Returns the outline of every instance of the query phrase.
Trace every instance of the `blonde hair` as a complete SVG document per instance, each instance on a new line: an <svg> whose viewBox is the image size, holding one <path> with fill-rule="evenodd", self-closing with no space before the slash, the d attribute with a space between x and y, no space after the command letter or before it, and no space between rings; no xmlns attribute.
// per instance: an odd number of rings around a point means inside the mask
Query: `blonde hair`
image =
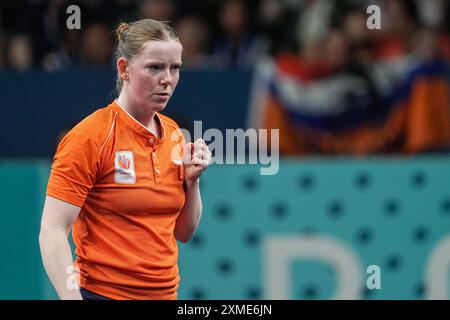
<svg viewBox="0 0 450 320"><path fill-rule="evenodd" d="M116 29L117 43L117 48L115 54L116 61L121 57L123 57L130 61L142 52L144 44L150 40L161 41L180 41L173 28L169 26L167 22L159 21L151 19L142 19L129 23L121 22ZM122 89L123 82L119 74L117 74L116 85L116 94L119 95Z"/></svg>

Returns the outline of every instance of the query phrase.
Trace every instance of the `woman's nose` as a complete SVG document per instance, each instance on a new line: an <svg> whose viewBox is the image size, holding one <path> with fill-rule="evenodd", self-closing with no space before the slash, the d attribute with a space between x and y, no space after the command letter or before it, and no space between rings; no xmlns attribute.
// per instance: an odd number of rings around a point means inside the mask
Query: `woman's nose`
<svg viewBox="0 0 450 320"><path fill-rule="evenodd" d="M171 78L170 71L168 70L166 70L162 75L160 82L161 84L165 84L166 85L171 83Z"/></svg>

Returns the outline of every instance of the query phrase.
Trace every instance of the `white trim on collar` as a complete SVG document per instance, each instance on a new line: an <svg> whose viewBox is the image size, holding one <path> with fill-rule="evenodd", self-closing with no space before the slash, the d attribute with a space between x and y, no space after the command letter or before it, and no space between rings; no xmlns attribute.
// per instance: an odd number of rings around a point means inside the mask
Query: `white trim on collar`
<svg viewBox="0 0 450 320"><path fill-rule="evenodd" d="M128 116L145 129L157 137L160 138L160 137L151 130L145 126L137 120L124 108L118 103L117 99L114 99L115 102ZM155 117L156 115L158 119L161 127L162 138L165 138L165 130L163 127L162 120L158 115L156 111L155 113Z"/></svg>

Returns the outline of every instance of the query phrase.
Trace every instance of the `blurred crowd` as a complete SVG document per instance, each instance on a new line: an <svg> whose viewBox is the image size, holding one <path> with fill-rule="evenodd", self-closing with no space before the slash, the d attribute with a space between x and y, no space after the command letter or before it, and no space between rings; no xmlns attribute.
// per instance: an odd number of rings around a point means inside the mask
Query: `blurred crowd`
<svg viewBox="0 0 450 320"><path fill-rule="evenodd" d="M190 69L215 68L250 68L262 59L289 53L299 57L317 73L323 72L323 68L339 68L352 60L364 65L373 62L413 54L425 59L441 58L450 62L450 1L444 0L249 0L84 0L77 1L56 0L1 0L0 5L0 69L23 71L31 69L41 69L52 72L73 67L114 67L113 53L115 45L114 28L121 21L130 21L140 18L151 18L170 21L178 33L184 48L184 67ZM366 26L367 15L366 7L375 3L381 7L381 30L369 30ZM77 4L81 10L81 30L69 30L66 26L66 20L71 15L66 12L67 6Z"/></svg>

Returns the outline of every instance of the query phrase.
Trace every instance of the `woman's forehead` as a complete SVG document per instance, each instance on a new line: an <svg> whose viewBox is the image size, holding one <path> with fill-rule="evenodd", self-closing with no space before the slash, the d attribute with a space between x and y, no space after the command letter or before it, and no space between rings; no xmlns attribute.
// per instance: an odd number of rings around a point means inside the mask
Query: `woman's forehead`
<svg viewBox="0 0 450 320"><path fill-rule="evenodd" d="M139 57L141 59L150 60L148 59L163 60L168 60L181 62L182 51L182 47L180 42L174 40L166 41L160 41L150 40L143 45L143 48Z"/></svg>

